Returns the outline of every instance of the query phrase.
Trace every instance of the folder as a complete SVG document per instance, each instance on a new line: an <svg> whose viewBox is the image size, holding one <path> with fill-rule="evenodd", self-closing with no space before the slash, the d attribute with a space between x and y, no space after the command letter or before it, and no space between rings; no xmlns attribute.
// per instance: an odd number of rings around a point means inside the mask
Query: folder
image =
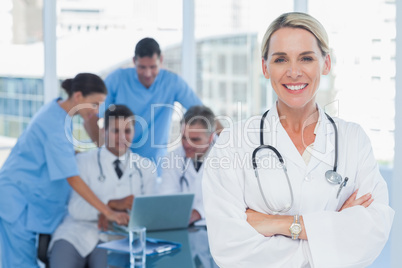
<svg viewBox="0 0 402 268"><path fill-rule="evenodd" d="M146 255L149 256L168 253L177 249L181 248L181 244L175 242L150 238L146 238ZM110 241L100 244L96 247L112 251L123 253L130 253L129 246L129 237L117 240Z"/></svg>

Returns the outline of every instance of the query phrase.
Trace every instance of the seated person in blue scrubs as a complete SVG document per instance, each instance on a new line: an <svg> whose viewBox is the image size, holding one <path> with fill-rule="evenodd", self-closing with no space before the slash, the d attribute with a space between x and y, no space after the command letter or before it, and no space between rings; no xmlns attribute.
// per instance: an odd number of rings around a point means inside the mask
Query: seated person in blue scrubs
<svg viewBox="0 0 402 268"><path fill-rule="evenodd" d="M0 171L0 224L1 260L3 268L26 267L38 267L36 251L37 233L43 233L52 234L65 215L67 202L72 188L107 218L120 224L127 224L129 217L127 213L115 211L101 201L80 177L75 158L72 133L72 119L73 115L79 115L85 120L98 112L99 104L105 100L107 90L101 78L96 75L87 73L80 73L75 78L66 80L61 84L69 96L67 100L56 99L44 105L36 114L18 140Z"/></svg>
<svg viewBox="0 0 402 268"><path fill-rule="evenodd" d="M133 153L129 149L134 136L134 115L128 107L123 105L111 105L105 112L105 147L78 154L76 157L79 171L83 180L88 184L101 201L108 204L112 209L123 210L131 209L134 196L156 193L153 188L157 177L156 169L152 161ZM96 248L97 244L105 238L98 230L98 211L87 202L77 193L73 191L68 206L68 214L53 234L50 246L50 254L49 263L51 268L70 268L83 267L96 268L107 267L107 250Z"/></svg>
<svg viewBox="0 0 402 268"><path fill-rule="evenodd" d="M162 179L161 183L158 187L158 192L162 194L178 193L182 192L195 193L195 198L193 204L193 208L190 220L190 224L196 221L204 218L204 211L202 199L201 183L203 172L203 162L206 156L213 144L215 139L216 122L214 113L208 107L202 106L193 106L185 113L181 123L181 127L182 141L180 146L171 152L161 160L162 174Z"/></svg>
<svg viewBox="0 0 402 268"><path fill-rule="evenodd" d="M186 110L192 106L202 104L200 100L195 93L181 77L165 69L161 68L163 60L163 56L159 45L153 38L144 38L138 42L135 48L135 54L133 58L134 68L119 69L111 73L105 80L109 92L105 101L105 109L111 104L123 104L128 106L136 115L135 134L133 142L132 151L150 159L157 163L158 159L166 155L172 116L174 109L174 103L178 101ZM99 128L97 122L99 118L95 116L85 124L85 128L94 142L100 146L104 143L102 132L99 132ZM102 107L100 113L103 114Z"/></svg>

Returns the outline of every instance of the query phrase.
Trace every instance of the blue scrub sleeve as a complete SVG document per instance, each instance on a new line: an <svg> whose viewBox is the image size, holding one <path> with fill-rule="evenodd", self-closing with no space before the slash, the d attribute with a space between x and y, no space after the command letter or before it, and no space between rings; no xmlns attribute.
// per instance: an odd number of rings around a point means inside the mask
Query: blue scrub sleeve
<svg viewBox="0 0 402 268"><path fill-rule="evenodd" d="M119 70L117 70L108 76L107 76L104 82L108 91L108 93L104 103L100 106L99 111L99 118L103 118L106 110L109 106L111 104L116 103L115 99L116 95L117 87L119 84L118 78L118 74Z"/></svg>
<svg viewBox="0 0 402 268"><path fill-rule="evenodd" d="M65 179L70 177L79 175L77 164L75 158L75 153L74 148L72 143L67 139L66 134L63 133L64 136L61 140L59 136L54 135L48 138L44 145L44 150L46 159L46 163L48 170L50 179L53 180Z"/></svg>
<svg viewBox="0 0 402 268"><path fill-rule="evenodd" d="M195 105L202 105L201 101L195 93L189 86L181 77L177 76L177 91L175 101L179 102L185 109L187 109Z"/></svg>

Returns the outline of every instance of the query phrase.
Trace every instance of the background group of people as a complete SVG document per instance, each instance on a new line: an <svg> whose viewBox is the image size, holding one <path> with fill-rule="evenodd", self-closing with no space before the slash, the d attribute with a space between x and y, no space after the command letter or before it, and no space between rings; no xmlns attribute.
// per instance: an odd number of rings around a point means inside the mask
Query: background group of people
<svg viewBox="0 0 402 268"><path fill-rule="evenodd" d="M108 220L127 225L129 218L126 211L138 195L153 193L194 192L195 198L190 223L206 217L209 243L214 260L221 267L365 267L374 261L386 243L392 224L394 212L389 206L387 186L379 171L368 137L359 125L330 117L316 102L316 95L322 75L327 75L331 69L328 38L324 28L316 19L305 13L284 13L271 23L262 41L262 70L265 78L269 80L278 97L277 103L257 121L243 122L224 130L216 141L217 122L211 110L204 106L195 94L179 76L160 68L163 58L158 44L152 38L145 38L137 44L133 61L136 68L120 69L107 76L105 83L94 74L80 74L63 82L63 88L68 92L68 100L57 99L43 106L19 139L0 172L0 228L3 267L37 267L35 249L37 233L53 233L50 249L50 264L54 267L82 267L87 263L92 267L106 266L106 253L95 248L101 239L98 229L107 226ZM71 128L63 123L76 114L82 116L91 139L101 148L76 155L71 141ZM166 154L173 103L179 101L187 111L181 123L182 144L175 150ZM278 165L262 168L258 159L268 157L276 160ZM164 169L153 166L163 157L172 162ZM229 166L214 166L207 164L210 159L225 161ZM250 160L248 165L236 166L236 157ZM100 130L97 123L100 115L104 117L104 128ZM103 100L106 106L98 111ZM68 213L64 210L68 200ZM73 190L70 198L70 186Z"/></svg>
<svg viewBox="0 0 402 268"><path fill-rule="evenodd" d="M49 247L49 267L107 267L106 251L95 247L103 239L99 229L106 229L110 220L120 224L127 224L130 218L126 211L131 208L135 196L149 194L187 192L195 193L195 199L189 224L202 218L204 214L201 192L202 161L205 154L209 151L215 136L215 117L212 111L204 106L190 87L177 75L161 68L163 57L158 43L153 38L145 38L137 43L133 60L136 67L116 70L104 80L93 74L81 73L74 78L65 80L61 85L68 95L67 100L57 99L41 108L19 139L0 172L0 224L2 259L2 267L38 267L36 253L37 233L53 234ZM64 122L79 114L84 120L84 126L91 138L100 148L76 154L72 142L72 128ZM169 135L174 102L179 102L187 111L181 124L182 132L182 144L168 156L166 146ZM166 172L154 164L163 157L167 160ZM104 117L104 127L100 129L98 125L99 117ZM172 154L180 158L171 158Z"/></svg>

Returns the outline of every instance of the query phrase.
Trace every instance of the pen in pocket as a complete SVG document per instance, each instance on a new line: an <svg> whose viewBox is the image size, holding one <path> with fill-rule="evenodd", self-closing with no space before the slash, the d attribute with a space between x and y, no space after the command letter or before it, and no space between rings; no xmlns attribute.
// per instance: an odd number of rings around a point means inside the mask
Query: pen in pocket
<svg viewBox="0 0 402 268"><path fill-rule="evenodd" d="M342 187L345 187L349 179L347 178L349 177L345 177L344 181L340 184L337 194L336 198L338 198L342 189L344 188Z"/></svg>

